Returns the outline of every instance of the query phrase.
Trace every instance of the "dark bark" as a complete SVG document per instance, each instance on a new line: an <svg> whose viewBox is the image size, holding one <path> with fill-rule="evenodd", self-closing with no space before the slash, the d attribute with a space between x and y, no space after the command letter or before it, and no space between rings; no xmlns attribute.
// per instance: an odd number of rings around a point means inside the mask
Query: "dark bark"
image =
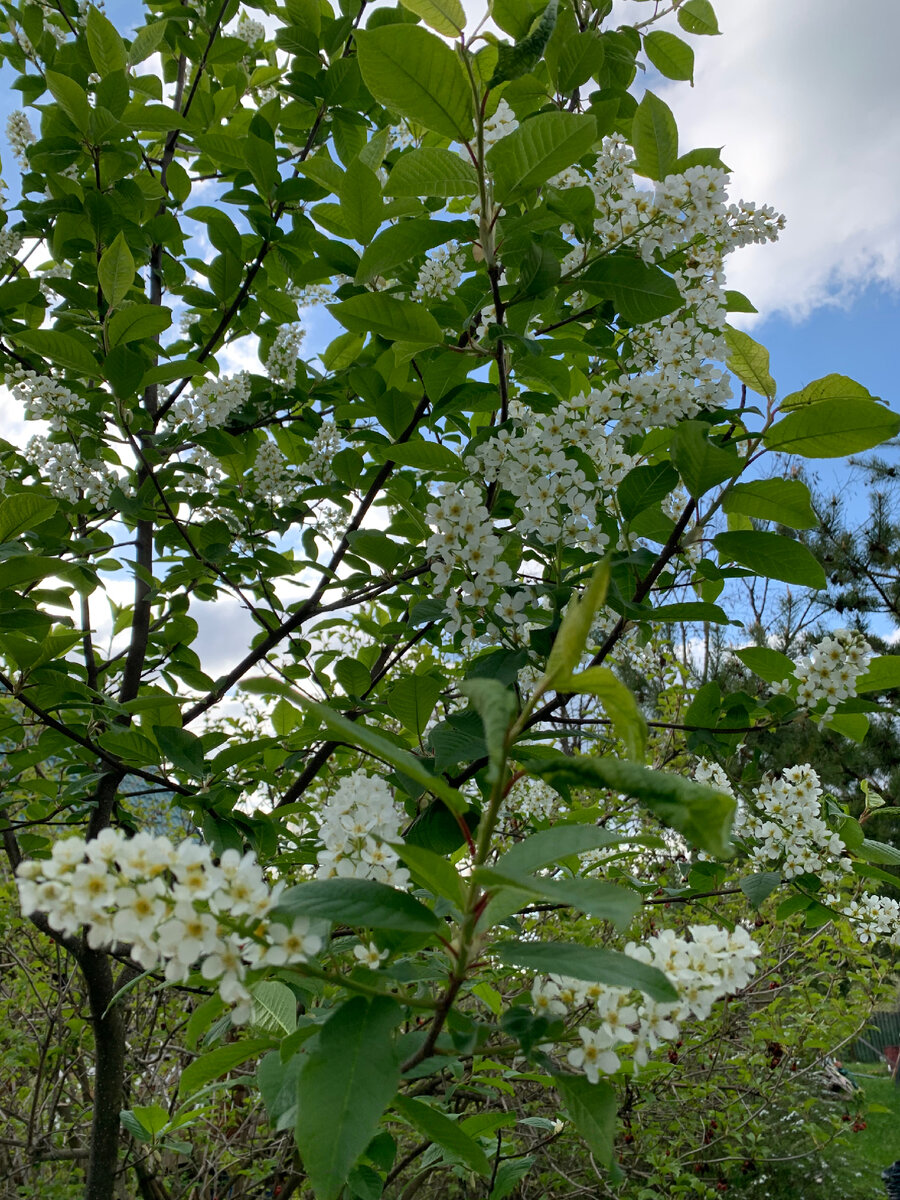
<svg viewBox="0 0 900 1200"><path fill-rule="evenodd" d="M91 950L85 947L79 955L79 963L86 982L95 1042L95 1072L90 1152L87 1168L84 1200L113 1200L118 1165L119 1137L119 1117L124 1098L125 1026L121 1006L111 1004L116 989L110 959L104 952Z"/></svg>

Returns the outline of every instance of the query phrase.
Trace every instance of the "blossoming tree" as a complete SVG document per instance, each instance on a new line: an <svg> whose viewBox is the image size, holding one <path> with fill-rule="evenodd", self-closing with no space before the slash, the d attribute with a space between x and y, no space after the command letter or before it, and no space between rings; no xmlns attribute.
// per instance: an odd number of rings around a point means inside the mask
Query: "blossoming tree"
<svg viewBox="0 0 900 1200"><path fill-rule="evenodd" d="M26 915L77 962L89 999L95 1042L94 1116L85 1168L88 1200L113 1196L124 1128L137 1144L173 1137L212 1080L251 1062L273 1126L294 1130L298 1173L319 1200L421 1191L440 1167L479 1196L508 1196L524 1172L499 1123L458 1120L457 1084L493 1063L512 1094L538 1080L557 1094L566 1134L584 1139L599 1170L615 1181L616 1081L624 1080L728 998L752 996L759 944L733 916L650 932L639 915L658 888L647 857L694 859L671 894L680 904L741 888L749 914L779 888L811 927L849 919L864 937L897 942L898 905L878 891L897 855L823 795L812 765L771 780L729 779L724 766L742 730L790 721L799 710L859 737L868 693L897 685L896 662L839 633L799 665L763 647L739 652L770 693L704 696L687 725L705 735L697 775L648 762L646 717L615 671L622 653L673 622L728 623L726 581L751 574L786 585L822 586L822 567L790 532L814 521L802 482L758 477L765 454L835 457L870 447L900 431L900 419L856 382L830 375L779 401L764 348L727 322L751 302L724 287L724 258L746 244L774 239L784 222L771 208L727 201L728 172L715 149L680 147L674 116L654 90L634 86L641 66L678 81L693 77L692 38L718 32L709 0L637 6L634 25L609 26L610 0L492 0L491 21L468 19L459 0L412 0L371 11L363 0L259 0L251 17L230 0L194 6L159 0L127 31L81 0L3 5L3 54L23 101L6 130L21 170L1 235L0 358L13 401L38 430L25 444L0 443L0 681L5 689L4 842ZM154 981L208 996L190 1019L208 1049L185 1070L171 1108L126 1109L127 1005ZM215 675L198 652L202 603L236 601L256 632ZM142 826L140 791L168 795L197 831L182 842ZM266 697L269 729L247 739L224 719L238 690ZM592 735L571 738L574 705ZM395 1158L402 1137L425 1140Z"/></svg>

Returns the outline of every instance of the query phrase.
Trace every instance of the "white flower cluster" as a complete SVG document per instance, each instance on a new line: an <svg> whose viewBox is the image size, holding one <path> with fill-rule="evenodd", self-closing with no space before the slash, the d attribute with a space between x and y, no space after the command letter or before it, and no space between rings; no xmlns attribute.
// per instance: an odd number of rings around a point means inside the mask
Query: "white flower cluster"
<svg viewBox="0 0 900 1200"><path fill-rule="evenodd" d="M816 771L807 763L786 769L780 778L771 778L754 789L752 810L739 807L735 830L739 837L753 839L751 862L761 870L779 869L786 880L808 873L816 874L825 882L838 882L853 866L846 854L846 847L840 836L829 828L822 816L822 786ZM726 780L717 777L716 786L731 792Z"/></svg>
<svg viewBox="0 0 900 1200"><path fill-rule="evenodd" d="M302 469L305 474L322 483L332 483L335 477L331 461L341 448L341 435L339 429L332 422L324 421L309 443L310 453Z"/></svg>
<svg viewBox="0 0 900 1200"><path fill-rule="evenodd" d="M600 1026L579 1025L580 1044L567 1051L567 1062L595 1084L601 1074L612 1074L622 1066L618 1051L628 1046L635 1069L646 1064L651 1053L663 1042L679 1038L680 1024L692 1017L701 1021L708 1018L716 1001L746 987L757 969L753 960L761 953L758 946L741 925L729 932L715 926L691 925L689 940L668 929L648 939L646 945L627 944L625 953L664 972L679 992L679 999L671 1003L657 1003L646 997L636 1000L633 991L600 983L590 984L560 976L534 980L532 999L536 1010L548 1016L564 1017L589 1005Z"/></svg>
<svg viewBox="0 0 900 1200"><path fill-rule="evenodd" d="M850 919L860 942L865 943L879 941L888 941L892 946L900 947L900 902L893 898L877 894L866 894L858 900L852 900L839 910ZM835 907L842 903L840 898L834 895L830 895L825 898L825 903Z"/></svg>
<svg viewBox="0 0 900 1200"><path fill-rule="evenodd" d="M551 546L563 539L594 552L603 552L609 539L598 526L612 492L636 462L623 450L617 430L609 431L606 424L619 412L603 393L595 391L561 403L548 414L529 412L518 431L503 430L477 447L466 460L467 469L497 483L515 497L517 515L511 525L522 539L534 536ZM586 456L598 478L589 479L577 455Z"/></svg>
<svg viewBox="0 0 900 1200"><path fill-rule="evenodd" d="M285 456L274 442L267 439L261 444L254 460L253 475L256 493L261 499L272 502L290 495L295 488L295 478L289 467Z"/></svg>
<svg viewBox="0 0 900 1200"><path fill-rule="evenodd" d="M42 479L54 494L72 503L77 503L82 496L98 505L108 504L113 487L122 482L101 459L84 459L77 447L69 442L55 442L43 437L33 436L24 448L24 456L39 472Z"/></svg>
<svg viewBox="0 0 900 1200"><path fill-rule="evenodd" d="M67 419L85 407L85 400L58 381L47 375L41 375L34 371L16 367L7 377L13 397L24 405L26 419L47 419L52 430L61 431L66 429Z"/></svg>
<svg viewBox="0 0 900 1200"><path fill-rule="evenodd" d="M498 104L493 114L485 118L483 128L484 146L485 152L503 138L518 128L518 122L512 109L505 99L501 99Z"/></svg>
<svg viewBox="0 0 900 1200"><path fill-rule="evenodd" d="M301 345L306 334L299 324L291 324L280 328L265 360L265 368L270 379L275 383L285 387L291 387L295 384L296 367Z"/></svg>
<svg viewBox="0 0 900 1200"><path fill-rule="evenodd" d="M795 663L794 674L798 682L797 701L802 707L811 707L821 700L826 700L826 716L833 713L837 704L854 695L857 678L868 670L873 649L859 632L847 630L838 630L824 638L813 647L809 654Z"/></svg>
<svg viewBox="0 0 900 1200"><path fill-rule="evenodd" d="M7 259L17 255L22 245L23 240L21 235L10 229L5 228L0 231L0 264L5 263Z"/></svg>
<svg viewBox="0 0 900 1200"><path fill-rule="evenodd" d="M235 36L239 38L251 46L264 39L266 34L265 26L260 22L249 17L246 13L242 13L233 32Z"/></svg>
<svg viewBox="0 0 900 1200"><path fill-rule="evenodd" d="M409 872L400 866L397 854L389 843L400 841L402 817L394 802L389 786L383 779L358 771L342 780L337 789L322 808L319 834L323 847L318 856L317 878L343 877L373 880L404 889L409 883Z"/></svg>
<svg viewBox="0 0 900 1200"><path fill-rule="evenodd" d="M251 382L248 372L241 372L235 375L207 379L189 395L179 398L167 412L167 420L176 425L185 426L187 431L195 433L224 424L232 413L246 403L250 396Z"/></svg>
<svg viewBox="0 0 900 1200"><path fill-rule="evenodd" d="M13 110L7 119L6 132L7 138L13 150L14 155L23 163L27 162L26 155L28 147L35 142L36 138L27 115L23 110Z"/></svg>
<svg viewBox="0 0 900 1200"><path fill-rule="evenodd" d="M411 295L413 299L418 300L429 298L442 300L447 298L456 290L465 268L465 255L452 244L437 249L431 258L427 260L420 269L415 287Z"/></svg>
<svg viewBox="0 0 900 1200"><path fill-rule="evenodd" d="M321 949L321 938L312 932L308 918L298 916L290 927L269 918L283 887L281 882L270 888L254 856L227 849L215 865L209 847L187 840L176 846L166 837L140 832L131 838L109 828L88 842L76 836L55 843L49 859L23 861L16 874L23 913L43 912L52 928L72 937L85 925L88 945L96 949L127 943L131 957L146 971L162 968L169 982L185 982L192 970L199 969L204 979L218 981L219 995L232 1009L232 1020L237 1024L250 1018L252 996L245 983L248 969L307 961ZM235 932L235 923L253 932Z"/></svg>

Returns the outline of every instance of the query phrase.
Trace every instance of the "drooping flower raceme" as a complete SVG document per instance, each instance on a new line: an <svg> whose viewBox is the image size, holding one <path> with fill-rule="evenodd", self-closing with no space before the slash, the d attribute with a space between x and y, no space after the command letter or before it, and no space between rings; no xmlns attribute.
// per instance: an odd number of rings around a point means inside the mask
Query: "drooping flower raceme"
<svg viewBox="0 0 900 1200"><path fill-rule="evenodd" d="M622 1066L619 1051L627 1050L636 1069L646 1064L650 1054L662 1042L678 1038L681 1024L690 1018L706 1020L715 1002L748 986L757 968L754 961L761 951L742 925L730 931L715 926L691 925L687 939L668 929L641 945L629 943L624 950L630 957L662 970L679 992L678 1001L660 1004L625 988L556 976L535 980L531 998L536 1011L549 1017L562 1018L576 1012L582 1021L578 1028L579 1042L566 1052L568 1065L584 1073L592 1084L603 1074L612 1074Z"/></svg>
<svg viewBox="0 0 900 1200"><path fill-rule="evenodd" d="M23 861L16 872L23 913L43 912L52 928L71 937L85 926L88 945L95 949L126 945L132 958L145 970L162 969L170 982L184 982L192 970L199 969L205 980L218 980L220 997L231 1007L235 1024L249 1019L253 997L245 982L249 971L262 966L303 963L319 952L323 943L304 916L296 917L289 926L271 917L284 885L280 882L270 887L253 855L227 849L216 864L208 846L188 840L174 846L169 838L140 832L130 839L109 828L90 841L75 837L56 842L48 859Z"/></svg>
<svg viewBox="0 0 900 1200"><path fill-rule="evenodd" d="M395 804L388 784L382 779L358 771L342 780L321 811L319 835L324 847L318 856L317 878L343 877L374 880L404 889L409 881L409 872L400 866L397 854L389 843L400 841L402 816Z"/></svg>
<svg viewBox="0 0 900 1200"><path fill-rule="evenodd" d="M181 397L172 405L167 414L167 419L174 424L187 427L187 432L201 432L206 429L223 425L232 413L246 403L250 395L250 376L246 371L233 375L207 379L188 396Z"/></svg>

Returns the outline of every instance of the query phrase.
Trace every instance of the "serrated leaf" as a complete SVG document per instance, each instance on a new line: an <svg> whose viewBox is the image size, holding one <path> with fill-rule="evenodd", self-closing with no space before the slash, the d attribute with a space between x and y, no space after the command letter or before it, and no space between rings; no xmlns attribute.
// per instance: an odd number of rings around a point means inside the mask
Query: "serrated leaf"
<svg viewBox="0 0 900 1200"><path fill-rule="evenodd" d="M868 449L900 433L900 416L873 400L857 399L828 399L811 405L795 408L766 432L764 439L766 447L776 452L796 454L806 458L829 458L842 457Z"/></svg>
<svg viewBox="0 0 900 1200"><path fill-rule="evenodd" d="M71 121L79 132L86 133L90 125L91 108L85 91L74 79L65 74L47 69L44 74L48 89L60 108Z"/></svg>
<svg viewBox="0 0 900 1200"><path fill-rule="evenodd" d="M505 204L539 186L591 151L596 139L596 124L592 115L561 112L547 112L528 119L494 145L485 156L487 165L494 177L494 194L498 203Z"/></svg>
<svg viewBox="0 0 900 1200"><path fill-rule="evenodd" d="M818 590L826 588L825 570L805 545L788 537L769 532L754 530L724 532L715 537L714 544L722 561L732 561L746 567L761 577Z"/></svg>
<svg viewBox="0 0 900 1200"><path fill-rule="evenodd" d="M511 940L492 944L489 953L505 964L544 974L560 974L584 981L600 982L619 987L640 990L659 1003L674 1002L678 997L677 990L662 971L620 952L575 943L550 941L532 942Z"/></svg>
<svg viewBox="0 0 900 1200"><path fill-rule="evenodd" d="M646 752L647 732L646 721L631 690L607 668L594 666L572 676L558 687L567 692L593 695L598 698L611 722L616 735L624 744L627 757L635 761L643 761Z"/></svg>
<svg viewBox="0 0 900 1200"><path fill-rule="evenodd" d="M496 868L499 873L513 876L538 870L567 858L625 842L630 844L636 840L593 825L558 825L534 833L509 849L497 860ZM638 837L637 842L643 844L643 840Z"/></svg>
<svg viewBox="0 0 900 1200"><path fill-rule="evenodd" d="M204 1086L260 1054L264 1050L271 1048L271 1040L267 1038L245 1040L218 1047L196 1059L187 1066L182 1073L178 1089L179 1097L186 1098Z"/></svg>
<svg viewBox="0 0 900 1200"><path fill-rule="evenodd" d="M875 399L864 386L851 378L840 374L833 373L810 383L798 391L791 393L780 402L779 409L782 414L795 408L828 400L855 401L860 399L869 400Z"/></svg>
<svg viewBox="0 0 900 1200"><path fill-rule="evenodd" d="M553 1082L563 1100L573 1124L583 1138L595 1159L607 1168L612 1163L617 1110L616 1092L607 1084L601 1081L593 1084L583 1075L555 1074Z"/></svg>
<svg viewBox="0 0 900 1200"><path fill-rule="evenodd" d="M344 301L326 306L332 314L348 331L359 333L373 333L390 341L414 343L421 346L441 345L444 340L443 332L434 317L421 305L411 301L402 301L381 293L369 293L352 297Z"/></svg>
<svg viewBox="0 0 900 1200"><path fill-rule="evenodd" d="M791 677L794 671L794 663L789 657L768 647L761 647L753 646L733 651L735 655L752 671L766 682L779 683Z"/></svg>
<svg viewBox="0 0 900 1200"><path fill-rule="evenodd" d="M464 901L463 883L455 867L444 857L423 846L412 843L391 843L401 859L415 878L436 895L443 896L461 909Z"/></svg>
<svg viewBox="0 0 900 1200"><path fill-rule="evenodd" d="M669 79L687 81L693 79L694 67L694 50L678 36L667 31L656 30L644 35L644 49L651 62L662 75Z"/></svg>
<svg viewBox="0 0 900 1200"><path fill-rule="evenodd" d="M92 351L92 344L87 338L49 329L20 330L8 335L15 345L20 346L73 371L89 379L97 377L99 368Z"/></svg>
<svg viewBox="0 0 900 1200"><path fill-rule="evenodd" d="M647 90L635 113L632 124L632 142L636 156L635 169L652 179L661 181L672 172L678 156L678 134L675 119L669 107L658 97Z"/></svg>
<svg viewBox="0 0 900 1200"><path fill-rule="evenodd" d="M110 308L116 307L126 296L134 283L135 275L135 262L122 232L120 232L109 247L104 252L98 265L98 278L105 299Z"/></svg>
<svg viewBox="0 0 900 1200"><path fill-rule="evenodd" d="M565 682L571 677L585 649L595 616L605 601L610 579L610 564L605 560L596 567L582 594L575 593L568 604L548 658L545 673L541 682L543 691L550 687L564 690Z"/></svg>
<svg viewBox="0 0 900 1200"><path fill-rule="evenodd" d="M773 891L783 883L781 874L777 872L761 872L739 879L739 886L754 908L758 909Z"/></svg>
<svg viewBox="0 0 900 1200"><path fill-rule="evenodd" d="M357 283L365 283L377 276L388 277L388 273L401 264L409 263L428 250L448 242L453 235L454 226L446 222L422 219L410 219L386 228L367 247L361 257L356 276Z"/></svg>
<svg viewBox="0 0 900 1200"><path fill-rule="evenodd" d="M250 989L252 996L251 1025L255 1027L280 1036L292 1033L296 1027L297 1000L294 994L286 984L273 980L261 980Z"/></svg>
<svg viewBox="0 0 900 1200"><path fill-rule="evenodd" d="M471 678L459 684L459 690L470 702L479 714L483 725L490 766L489 780L494 783L502 767L506 744L506 736L518 707L515 694L497 680L488 678Z"/></svg>
<svg viewBox="0 0 900 1200"><path fill-rule="evenodd" d="M602 258L578 275L578 283L591 293L611 300L619 314L629 323L640 324L655 320L681 307L683 300L674 279L657 266L623 253Z"/></svg>
<svg viewBox="0 0 900 1200"><path fill-rule="evenodd" d="M401 0L402 6L421 17L428 25L439 33L451 38L461 35L464 31L466 20L465 12L460 0Z"/></svg>
<svg viewBox="0 0 900 1200"><path fill-rule="evenodd" d="M472 164L451 151L432 147L422 147L403 154L392 168L384 188L385 195L414 197L431 196L445 198L455 196L472 196L478 193L478 177Z"/></svg>
<svg viewBox="0 0 900 1200"><path fill-rule="evenodd" d="M722 505L725 514L739 513L753 518L772 521L799 530L815 528L820 522L812 508L809 488L800 480L769 479L752 481L735 485L726 495Z"/></svg>
<svg viewBox="0 0 900 1200"><path fill-rule="evenodd" d="M316 1200L338 1200L349 1172L374 1135L381 1117L396 1092L400 1079L399 1060L391 1034L402 1018L402 1008L392 1000L380 997L370 1001L357 996L341 1005L322 1027L317 1046L309 1055L300 1074L298 1117L294 1136Z"/></svg>
<svg viewBox="0 0 900 1200"><path fill-rule="evenodd" d="M58 501L52 498L28 492L9 495L0 503L0 544L9 541L24 531L33 529L38 525L50 518L58 509Z"/></svg>
<svg viewBox="0 0 900 1200"><path fill-rule="evenodd" d="M435 35L416 25L394 24L354 33L359 67L366 86L378 102L424 127L453 140L468 141L473 134L473 105L471 87L461 63L455 52Z"/></svg>
<svg viewBox="0 0 900 1200"><path fill-rule="evenodd" d="M529 760L523 764L529 771L555 787L610 789L639 799L661 821L680 832L694 845L718 858L731 856L730 832L735 806L733 798L680 776L647 768L637 764L610 758L594 758L561 755Z"/></svg>
<svg viewBox="0 0 900 1200"><path fill-rule="evenodd" d="M769 351L747 334L730 326L726 326L725 334L726 342L729 348L728 369L755 392L770 399L774 398L777 389L776 384L769 371Z"/></svg>
<svg viewBox="0 0 900 1200"><path fill-rule="evenodd" d="M900 655L886 655L873 657L870 661L867 671L856 679L855 690L857 695L875 691L889 690L900 687Z"/></svg>
<svg viewBox="0 0 900 1200"><path fill-rule="evenodd" d="M733 447L727 450L710 440L710 428L706 423L693 420L679 422L673 434L671 444L672 459L690 495L695 499L699 499L715 486L738 475L744 465L743 460L738 457Z"/></svg>
<svg viewBox="0 0 900 1200"><path fill-rule="evenodd" d="M412 933L434 933L442 927L441 923L429 909L407 893L373 880L335 877L327 879L308 880L283 892L274 911L293 916L301 915L345 925L394 930Z"/></svg>
<svg viewBox="0 0 900 1200"><path fill-rule="evenodd" d="M679 8L677 14L679 23L685 31L697 35L715 35L719 33L716 15L710 0L686 0Z"/></svg>
<svg viewBox="0 0 900 1200"><path fill-rule="evenodd" d="M86 33L89 51L97 72L101 77L105 77L117 71L124 71L127 65L128 57L124 42L113 24L96 6L92 5L88 8L86 23Z"/></svg>
<svg viewBox="0 0 900 1200"><path fill-rule="evenodd" d="M136 341L146 337L154 337L168 329L172 321L172 313L169 307L147 304L135 304L119 309L110 319L107 329L109 341L111 347Z"/></svg>
<svg viewBox="0 0 900 1200"><path fill-rule="evenodd" d="M437 1144L478 1174L486 1177L491 1174L491 1166L482 1148L475 1140L462 1130L457 1122L451 1120L439 1110L413 1098L400 1096L395 1099L393 1108L409 1121L411 1125L430 1141Z"/></svg>
<svg viewBox="0 0 900 1200"><path fill-rule="evenodd" d="M417 675L402 677L390 690L387 697L387 706L391 713L409 730L418 737L423 733L445 684L433 675Z"/></svg>

